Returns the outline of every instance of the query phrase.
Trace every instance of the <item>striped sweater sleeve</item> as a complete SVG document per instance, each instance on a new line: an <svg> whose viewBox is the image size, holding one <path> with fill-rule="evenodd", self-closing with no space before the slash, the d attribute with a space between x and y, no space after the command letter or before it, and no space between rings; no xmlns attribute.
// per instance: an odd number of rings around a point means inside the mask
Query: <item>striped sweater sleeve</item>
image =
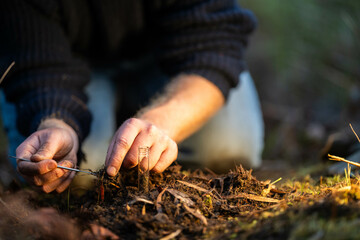
<svg viewBox="0 0 360 240"><path fill-rule="evenodd" d="M36 130L41 121L50 117L61 119L73 127L79 137L80 141L85 138L89 131L91 115L86 105L87 98L83 91L85 86L89 80L89 70L85 64L72 55L70 45L61 26L58 14L58 7L56 1L49 0L41 6L35 4L31 1L11 0L5 0L1 2L0 15L0 70L3 71L11 62L15 60L15 67L2 83L7 100L16 104L17 114L17 127L22 135L27 136Z"/></svg>
<svg viewBox="0 0 360 240"><path fill-rule="evenodd" d="M241 8L235 0L190 0L174 1L161 0L156 1L157 11L155 15L154 26L156 26L160 49L159 56L162 68L168 75L175 75L181 73L189 73L201 75L218 86L225 97L229 95L229 90L237 85L239 80L239 74L245 69L244 52L250 33L256 28L256 19L252 12Z"/></svg>

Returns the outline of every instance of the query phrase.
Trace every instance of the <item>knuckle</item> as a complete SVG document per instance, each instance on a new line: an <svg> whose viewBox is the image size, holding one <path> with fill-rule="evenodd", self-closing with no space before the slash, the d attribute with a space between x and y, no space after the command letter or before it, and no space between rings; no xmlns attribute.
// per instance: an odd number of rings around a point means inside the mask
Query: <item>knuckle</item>
<svg viewBox="0 0 360 240"><path fill-rule="evenodd" d="M130 125L134 126L138 125L139 121L138 119L134 118L130 118L124 122L128 125Z"/></svg>
<svg viewBox="0 0 360 240"><path fill-rule="evenodd" d="M131 148L130 147L130 145L127 139L123 137L118 137L117 139L116 137L115 144L122 148L127 149Z"/></svg>
<svg viewBox="0 0 360 240"><path fill-rule="evenodd" d="M170 141L170 137L169 137L166 135L162 135L159 140L159 141L161 144L165 144L169 142Z"/></svg>
<svg viewBox="0 0 360 240"><path fill-rule="evenodd" d="M146 128L146 133L152 136L156 135L158 130L156 126L152 124L149 124Z"/></svg>
<svg viewBox="0 0 360 240"><path fill-rule="evenodd" d="M116 168L118 168L121 162L121 158L116 156L114 156L111 160L111 165L115 167Z"/></svg>

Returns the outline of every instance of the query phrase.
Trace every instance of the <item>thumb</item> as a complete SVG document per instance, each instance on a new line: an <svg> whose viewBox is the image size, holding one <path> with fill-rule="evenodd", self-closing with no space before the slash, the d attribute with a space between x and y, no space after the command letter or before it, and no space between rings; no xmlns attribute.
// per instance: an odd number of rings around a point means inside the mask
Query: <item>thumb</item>
<svg viewBox="0 0 360 240"><path fill-rule="evenodd" d="M46 142L42 144L36 152L31 158L32 161L41 161L47 159L53 159L53 158L56 153L58 148L56 142L48 141L46 141Z"/></svg>
<svg viewBox="0 0 360 240"><path fill-rule="evenodd" d="M59 145L60 143L59 139L56 134L56 131L54 135L54 132L50 130L43 130L38 137L39 139L39 143L38 148L31 158L31 160L35 161L39 161L47 159L53 159L54 156L58 151L60 147Z"/></svg>

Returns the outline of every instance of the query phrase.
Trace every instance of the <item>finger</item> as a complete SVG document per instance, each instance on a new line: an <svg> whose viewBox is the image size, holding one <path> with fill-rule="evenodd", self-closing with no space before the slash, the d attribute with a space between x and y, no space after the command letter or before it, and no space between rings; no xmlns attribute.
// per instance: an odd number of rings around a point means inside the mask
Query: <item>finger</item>
<svg viewBox="0 0 360 240"><path fill-rule="evenodd" d="M34 155L37 151L40 145L40 140L38 136L35 133L30 136L23 142L17 147L16 152L16 156L18 157L30 159L32 155Z"/></svg>
<svg viewBox="0 0 360 240"><path fill-rule="evenodd" d="M110 153L109 157L106 162L108 167L107 168L107 173L111 176L115 176L119 170L122 164L123 160L133 143L137 135L139 134L142 122L133 118L126 121L119 129L113 139L112 149L109 149Z"/></svg>
<svg viewBox="0 0 360 240"><path fill-rule="evenodd" d="M53 191L59 187L68 177L71 173L71 171L67 171L62 177L57 179L54 181L47 183L46 183L42 186L42 190L47 193L49 193Z"/></svg>
<svg viewBox="0 0 360 240"><path fill-rule="evenodd" d="M37 178L43 183L48 183L56 180L57 179L62 177L68 170L63 169L59 168L57 168L45 174L43 174L35 177ZM58 163L58 166L70 167L70 168L74 166L74 165L71 161L65 160L63 160Z"/></svg>
<svg viewBox="0 0 360 240"><path fill-rule="evenodd" d="M167 148L168 147L167 142L167 136L161 136L159 140L155 141L154 145L149 149L149 158L142 161L140 162L141 166L140 166L143 171L149 170L153 168L159 160L162 154Z"/></svg>
<svg viewBox="0 0 360 240"><path fill-rule="evenodd" d="M148 147L150 148L156 143L157 139L156 137L153 137L149 135L144 131L142 131L136 138L133 143L130 149L124 159L123 163L123 167L127 168L131 168L136 166L138 163L138 155L139 147ZM147 166L148 159L142 159L141 162L145 162L143 164Z"/></svg>
<svg viewBox="0 0 360 240"><path fill-rule="evenodd" d="M159 160L156 164L152 169L152 171L157 172L162 172L168 167L172 164L172 162L176 160L178 152L177 147L173 146L164 151L161 156ZM175 144L176 146L176 143L172 143L172 145Z"/></svg>
<svg viewBox="0 0 360 240"><path fill-rule="evenodd" d="M51 171L57 167L57 163L53 160L48 159L40 162L28 162L19 160L18 163L18 170L21 174L30 176L39 175L47 173Z"/></svg>
<svg viewBox="0 0 360 240"><path fill-rule="evenodd" d="M59 148L59 140L54 137L50 136L50 137L46 139L44 143L42 143L37 151L31 158L32 161L41 161L45 159L53 159L55 154L58 152Z"/></svg>
<svg viewBox="0 0 360 240"><path fill-rule="evenodd" d="M108 162L109 162L111 156L110 156L112 152L114 145L114 141L115 143L114 139L117 134L117 131L115 135L113 138L107 151L105 162L105 166L108 166Z"/></svg>
<svg viewBox="0 0 360 240"><path fill-rule="evenodd" d="M56 188L56 190L59 194L60 193L66 190L71 183L76 174L76 172L72 171L68 177Z"/></svg>

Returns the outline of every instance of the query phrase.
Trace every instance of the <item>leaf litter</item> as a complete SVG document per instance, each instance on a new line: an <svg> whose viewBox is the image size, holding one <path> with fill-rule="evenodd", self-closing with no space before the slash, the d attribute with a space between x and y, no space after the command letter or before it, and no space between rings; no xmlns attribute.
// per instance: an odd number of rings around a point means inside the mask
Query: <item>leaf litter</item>
<svg viewBox="0 0 360 240"><path fill-rule="evenodd" d="M149 181L149 194L138 190L136 170L121 171L116 177L110 177L106 175L104 170L99 171L99 177L96 181L95 189L80 197L72 196L66 200L67 193L62 194L60 198L53 194L30 194L28 202L32 202L32 207L39 210L50 207L54 208L63 216L67 216L71 221L77 233L91 230L95 224L117 236L121 239L277 239L299 239L315 237L312 239L335 239L334 229L341 229L349 240L358 232L360 221L360 177L355 178L335 176L322 177L316 176L307 176L299 180L289 179L277 183L269 181L259 181L253 175L251 170L246 170L240 166L226 174L220 175L201 170L189 171L182 170L180 165L175 164L160 174L151 174ZM23 223L15 219L13 225L19 227ZM2 212L9 211L3 207ZM18 218L22 219L21 215L17 214ZM31 213L38 213L32 209ZM3 200L10 206L6 199ZM58 233L54 230L54 236ZM330 230L327 225L332 226ZM13 214L8 214L10 218Z"/></svg>

